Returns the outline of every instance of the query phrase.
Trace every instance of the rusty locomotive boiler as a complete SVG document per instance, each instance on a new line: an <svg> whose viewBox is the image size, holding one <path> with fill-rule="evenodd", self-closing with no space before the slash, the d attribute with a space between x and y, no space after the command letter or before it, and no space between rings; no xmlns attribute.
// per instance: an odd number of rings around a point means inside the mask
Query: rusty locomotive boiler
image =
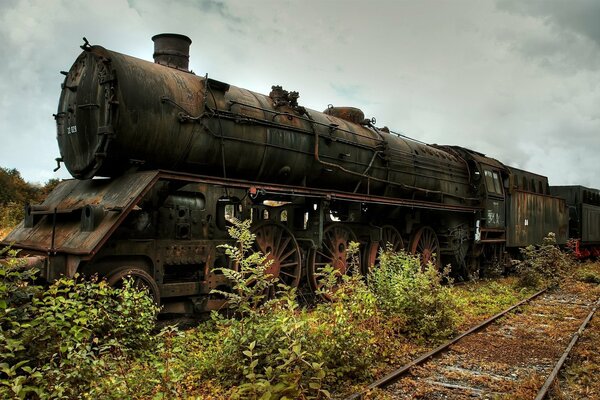
<svg viewBox="0 0 600 400"><path fill-rule="evenodd" d="M273 259L269 272L291 286L303 284L315 291L320 285L318 273L327 263L344 273L348 267L346 256L349 241L360 242L362 271L377 263L377 250L387 245L422 255L423 262L450 263L457 275L475 276L482 265L505 263L510 250L527 243L539 243L548 231L556 232L560 243L567 242L568 216L564 200L550 195L547 178L509 167L472 150L454 146L428 145L375 126L358 108L329 106L323 113L299 105L299 94L274 85L269 95L259 94L191 72L188 67L190 39L182 35L164 34L155 36L154 63L87 44L64 79L56 119L60 159L75 179L62 182L42 204L28 206L25 220L3 241L30 253L30 264L38 264L46 278L98 273L117 285L124 276L132 275L148 288L165 313L203 312L223 306L223 300L210 292L215 288L227 290L229 282L213 269L231 265L218 245L230 241L226 231L233 218L251 220L257 248Z"/></svg>

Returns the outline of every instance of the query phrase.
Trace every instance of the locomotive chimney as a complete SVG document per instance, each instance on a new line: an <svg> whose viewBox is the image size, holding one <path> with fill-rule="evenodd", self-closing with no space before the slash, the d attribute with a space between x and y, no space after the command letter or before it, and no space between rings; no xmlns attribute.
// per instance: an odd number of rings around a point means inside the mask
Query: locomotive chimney
<svg viewBox="0 0 600 400"><path fill-rule="evenodd" d="M190 38L184 35L168 33L164 33L153 36L152 39L154 43L154 52L153 57L155 63L182 70L188 71L189 59L189 47L192 42Z"/></svg>

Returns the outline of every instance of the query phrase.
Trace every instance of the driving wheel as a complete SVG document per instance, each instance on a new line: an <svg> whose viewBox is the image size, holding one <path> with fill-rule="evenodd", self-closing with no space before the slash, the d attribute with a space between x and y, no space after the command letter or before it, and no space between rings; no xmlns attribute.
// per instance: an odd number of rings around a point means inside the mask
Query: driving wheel
<svg viewBox="0 0 600 400"><path fill-rule="evenodd" d="M146 290L151 298L153 299L156 305L160 305L160 297L159 288L154 278L143 269L136 267L121 267L110 273L107 277L107 281L111 287L122 288L124 279L129 278L131 279L133 284L132 286L140 290Z"/></svg>
<svg viewBox="0 0 600 400"><path fill-rule="evenodd" d="M389 250L393 252L397 252L404 249L404 243L401 235L397 229L390 225L384 225L382 228L382 236L380 241L370 243L366 255L367 259L364 265L364 269L363 273L368 274L374 266L379 266L380 262L380 250L386 251Z"/></svg>
<svg viewBox="0 0 600 400"><path fill-rule="evenodd" d="M275 278L279 278L279 281L291 287L297 287L299 283L301 272L301 255L299 246L292 232L285 226L271 221L267 221L256 226L252 230L256 238L253 248L264 254L271 263L265 272Z"/></svg>
<svg viewBox="0 0 600 400"><path fill-rule="evenodd" d="M311 250L308 261L307 270L308 280L311 287L315 291L321 288L323 284L323 279L320 275L323 271L326 265L331 265L333 269L339 272L340 276L351 272L350 263L348 260L348 247L352 241L356 242L357 240L355 235L350 228L340 224L335 224L327 226L323 232L323 241L320 249ZM360 260L360 254L357 254L357 260ZM358 267L360 271L360 265Z"/></svg>
<svg viewBox="0 0 600 400"><path fill-rule="evenodd" d="M438 238L432 227L424 226L418 229L413 235L410 246L410 251L411 253L420 257L422 267L426 267L430 261L439 271L440 265L440 247Z"/></svg>

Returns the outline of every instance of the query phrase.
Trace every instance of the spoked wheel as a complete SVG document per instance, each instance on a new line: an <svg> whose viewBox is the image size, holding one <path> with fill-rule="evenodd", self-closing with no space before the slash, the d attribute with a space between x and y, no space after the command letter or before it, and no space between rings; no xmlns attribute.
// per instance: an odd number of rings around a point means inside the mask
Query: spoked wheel
<svg viewBox="0 0 600 400"><path fill-rule="evenodd" d="M397 229L389 224L382 227L382 237L380 241L370 243L368 250L366 263L364 263L364 273L368 274L374 266L378 266L380 263L379 254L381 248L385 251L389 249L393 252L397 252L404 249L404 243L401 235Z"/></svg>
<svg viewBox="0 0 600 400"><path fill-rule="evenodd" d="M308 280L311 287L315 291L321 288L323 284L323 278L319 276L327 264L330 265L342 275L344 275L350 272L350 264L347 259L350 242L357 241L355 234L349 228L339 224L334 224L327 227L323 232L323 240L321 249L311 250L308 261L307 270ZM358 258L360 261L360 254L357 254Z"/></svg>
<svg viewBox="0 0 600 400"><path fill-rule="evenodd" d="M413 236L411 241L410 248L411 253L419 256L421 260L421 266L425 268L430 261L438 270L440 267L440 247L438 238L433 228L427 226L423 226L416 231Z"/></svg>
<svg viewBox="0 0 600 400"><path fill-rule="evenodd" d="M252 230L256 237L255 245L255 249L266 255L268 260L272 261L266 273L272 275L273 278L279 278L279 281L291 287L297 287L299 283L301 274L301 255L299 246L292 232L285 226L271 221L267 221L256 226Z"/></svg>
<svg viewBox="0 0 600 400"><path fill-rule="evenodd" d="M150 296L154 301L156 305L160 305L160 295L159 288L154 278L141 268L135 267L122 267L110 273L107 277L107 281L111 287L122 288L124 279L128 278L132 279L133 287L142 290L146 290Z"/></svg>

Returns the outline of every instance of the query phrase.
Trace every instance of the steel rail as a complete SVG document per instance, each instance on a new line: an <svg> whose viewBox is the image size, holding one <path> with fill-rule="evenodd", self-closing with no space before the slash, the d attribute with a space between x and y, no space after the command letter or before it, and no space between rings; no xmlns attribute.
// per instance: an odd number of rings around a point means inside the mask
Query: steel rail
<svg viewBox="0 0 600 400"><path fill-rule="evenodd" d="M600 299L596 301L596 302L593 308L590 312L587 317L581 325L578 330L573 336L569 344L556 364L554 368L535 398L535 400L543 400L562 367L566 359L591 320L598 307L600 304Z"/></svg>
<svg viewBox="0 0 600 400"><path fill-rule="evenodd" d="M523 300L503 311L487 319L478 325L475 326L429 352L410 362L372 383L360 392L354 394L344 399L347 400L361 399L363 395L376 388L381 388L387 386L395 381L415 366L422 364L431 358L445 350L449 347L463 338L471 334L480 330L501 317L518 307L532 300L548 290L548 288L546 288L537 292L528 298Z"/></svg>

